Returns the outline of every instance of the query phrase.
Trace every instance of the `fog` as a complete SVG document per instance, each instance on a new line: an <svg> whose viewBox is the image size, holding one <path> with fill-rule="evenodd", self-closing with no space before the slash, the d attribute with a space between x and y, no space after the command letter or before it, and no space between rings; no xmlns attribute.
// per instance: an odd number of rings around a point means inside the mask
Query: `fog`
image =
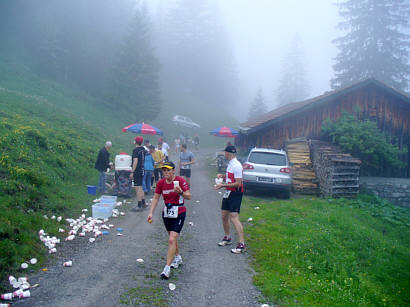
<svg viewBox="0 0 410 307"><path fill-rule="evenodd" d="M201 108L224 108L230 110L230 115L241 121L246 119L251 105L260 88L268 111L281 104L319 95L330 89L333 59L336 55L336 48L331 41L339 36L336 26L340 20L337 7L329 0L304 1L300 0L160 0L139 1L133 0L42 1L37 3L20 0L7 0L0 3L0 36L5 43L0 46L0 55L12 57L21 55L18 61L23 62L40 75L70 86L74 84L116 108L127 108L136 114L136 121L154 120L167 103L185 101L185 105L195 105L201 113ZM294 95L286 100L277 98L279 88L292 88L296 81L280 82L287 69L291 77L304 76L297 81L307 87L298 95ZM297 61L289 55L295 54L292 45L296 40L301 58ZM285 67L286 60L294 63L292 70Z"/></svg>
<svg viewBox="0 0 410 307"><path fill-rule="evenodd" d="M213 8L227 34L226 38L231 47L236 65L235 69L240 83L235 103L239 104L243 111L236 114L237 119L242 120L246 119L248 109L257 92L261 88L266 100L266 104L269 111L279 105L276 96L283 59L290 50L292 39L297 35L300 39L304 53L304 63L306 70L306 78L311 86L310 97L320 95L330 89L330 80L333 76L332 59L336 56L337 50L331 41L341 34L335 27L340 20L337 9L333 1L325 0L308 1L296 0L281 1L271 0L214 0ZM165 8L176 1L170 0L154 0L149 2L154 14L158 7Z"/></svg>
<svg viewBox="0 0 410 307"><path fill-rule="evenodd" d="M305 1L297 0L278 1L272 0L224 0L218 1L231 39L233 43L241 80L251 95L255 95L260 86L268 100L270 108L274 106L274 92L277 86L280 71L281 61L289 50L292 38L298 33L304 46L307 74L307 78L311 84L311 96L317 96L330 89L329 81L333 75L332 64L332 59L337 53L336 47L330 42L340 34L336 29L336 25L340 21L336 7L332 1L326 0Z"/></svg>

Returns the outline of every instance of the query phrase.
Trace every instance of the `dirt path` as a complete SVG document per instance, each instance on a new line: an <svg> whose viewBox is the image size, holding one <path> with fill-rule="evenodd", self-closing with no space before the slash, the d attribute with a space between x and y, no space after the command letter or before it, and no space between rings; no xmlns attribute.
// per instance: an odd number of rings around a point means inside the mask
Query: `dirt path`
<svg viewBox="0 0 410 307"><path fill-rule="evenodd" d="M230 253L230 247L220 247L216 244L223 234L220 218L220 206L221 196L211 189L212 185L209 179L205 155L198 155L197 159L198 163L194 166L192 182L192 200L187 203L187 217L180 241L180 248L184 263L181 267L173 271L169 281L160 280L159 275L165 263L167 236L160 217L160 205L157 209L156 218L151 226L145 221L148 211L134 213L129 211L124 218L109 220L117 227L122 227L125 234L119 238L114 231L94 243L88 243L88 239L80 238L59 248L59 255L49 264L47 272L40 272L30 278L31 284L39 283L39 287L32 290L32 297L12 304L26 306L117 306L122 304L132 306L261 306L257 298L261 295L252 284L252 272L247 263L247 255L237 255ZM73 267L64 268L61 263L67 260L73 260ZM176 291L171 291L167 288L170 281L176 285ZM141 264L136 262L136 258L143 258L145 262Z"/></svg>

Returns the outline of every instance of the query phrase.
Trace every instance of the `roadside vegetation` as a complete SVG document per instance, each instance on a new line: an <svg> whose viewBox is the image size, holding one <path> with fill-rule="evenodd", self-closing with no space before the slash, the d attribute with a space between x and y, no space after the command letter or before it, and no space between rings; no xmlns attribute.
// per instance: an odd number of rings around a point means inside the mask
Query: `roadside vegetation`
<svg viewBox="0 0 410 307"><path fill-rule="evenodd" d="M241 214L244 224L252 265L256 272L254 282L269 300L284 306L404 306L409 304L410 272L410 214L409 210L394 206L383 200L366 194L360 194L357 199L322 199L307 197L286 201L244 197L243 208ZM247 222L249 217L254 220Z"/></svg>

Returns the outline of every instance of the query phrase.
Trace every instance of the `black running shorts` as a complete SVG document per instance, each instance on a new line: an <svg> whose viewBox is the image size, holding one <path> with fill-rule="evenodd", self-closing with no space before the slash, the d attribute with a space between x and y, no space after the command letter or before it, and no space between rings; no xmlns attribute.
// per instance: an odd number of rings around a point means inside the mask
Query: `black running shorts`
<svg viewBox="0 0 410 307"><path fill-rule="evenodd" d="M134 186L142 186L143 173L141 172L134 172L133 174L133 178Z"/></svg>
<svg viewBox="0 0 410 307"><path fill-rule="evenodd" d="M180 233L183 227L186 215L186 212L185 212L178 214L178 217L176 218L164 218L164 213L162 213L162 216L165 227L167 231L173 231L177 233Z"/></svg>
<svg viewBox="0 0 410 307"><path fill-rule="evenodd" d="M231 192L228 198L223 198L222 201L222 205L221 209L224 210L231 212L235 212L240 213L240 210L243 193L242 192L232 191Z"/></svg>
<svg viewBox="0 0 410 307"><path fill-rule="evenodd" d="M188 178L192 177L191 176L191 169L180 169L180 176L184 176Z"/></svg>

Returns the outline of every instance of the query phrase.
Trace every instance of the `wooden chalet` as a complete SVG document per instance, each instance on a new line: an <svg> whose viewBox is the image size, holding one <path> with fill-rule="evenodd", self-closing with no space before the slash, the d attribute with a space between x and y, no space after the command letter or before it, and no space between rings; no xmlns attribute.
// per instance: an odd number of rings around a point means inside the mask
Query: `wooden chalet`
<svg viewBox="0 0 410 307"><path fill-rule="evenodd" d="M405 177L410 177L410 97L404 93L397 91L375 79L368 79L344 88L329 92L317 97L303 101L287 104L271 111L254 120L247 121L240 125L241 134L236 141L236 145L246 150L250 146L276 148L284 148L287 140L304 137L311 139L319 139L322 125L327 118L335 122L344 112L353 113L358 113L361 119L369 119L377 122L379 129L396 139L399 147L408 149L408 154L402 158L407 164L407 168L401 175Z"/></svg>

